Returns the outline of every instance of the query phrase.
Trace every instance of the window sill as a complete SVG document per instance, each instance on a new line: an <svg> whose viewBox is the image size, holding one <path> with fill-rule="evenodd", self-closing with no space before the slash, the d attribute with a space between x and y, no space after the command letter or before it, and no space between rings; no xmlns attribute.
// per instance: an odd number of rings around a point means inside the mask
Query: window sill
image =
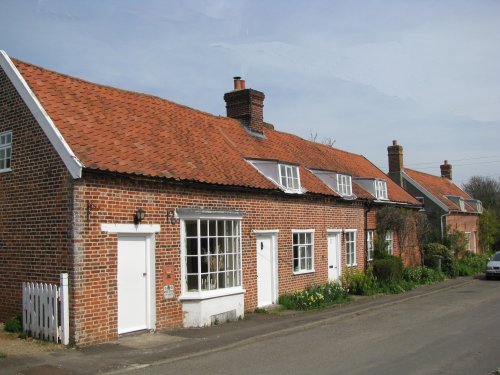
<svg viewBox="0 0 500 375"><path fill-rule="evenodd" d="M357 267L357 263L353 263L355 264L345 265L348 267Z"/></svg>
<svg viewBox="0 0 500 375"><path fill-rule="evenodd" d="M189 293L189 292L182 294L178 299L182 301L197 300L202 300L215 298L234 295L246 293L246 290L242 288L228 288L226 289L221 289L212 291L202 292Z"/></svg>
<svg viewBox="0 0 500 375"><path fill-rule="evenodd" d="M293 271L293 275L301 275L315 273L315 272L314 268L313 270L297 271Z"/></svg>
<svg viewBox="0 0 500 375"><path fill-rule="evenodd" d="M10 168L8 169L4 169L0 170L0 173L5 173L10 172L13 170Z"/></svg>

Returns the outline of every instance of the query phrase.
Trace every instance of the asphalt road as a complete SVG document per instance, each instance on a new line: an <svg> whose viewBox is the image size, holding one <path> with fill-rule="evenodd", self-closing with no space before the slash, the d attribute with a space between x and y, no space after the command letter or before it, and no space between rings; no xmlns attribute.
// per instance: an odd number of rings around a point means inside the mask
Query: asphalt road
<svg viewBox="0 0 500 375"><path fill-rule="evenodd" d="M500 367L500 281L475 280L464 286L357 315L340 319L332 323L286 335L279 335L246 345L197 357L162 364L158 363L148 367L132 371L127 374L332 374L449 374L458 375L488 374Z"/></svg>

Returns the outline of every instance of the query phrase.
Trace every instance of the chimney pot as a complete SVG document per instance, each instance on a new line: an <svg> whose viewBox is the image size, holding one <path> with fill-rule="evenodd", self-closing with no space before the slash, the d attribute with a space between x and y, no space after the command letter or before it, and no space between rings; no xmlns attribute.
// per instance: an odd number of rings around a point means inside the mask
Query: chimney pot
<svg viewBox="0 0 500 375"><path fill-rule="evenodd" d="M393 141L393 146L396 146L397 144L397 140L393 140L392 143Z"/></svg>
<svg viewBox="0 0 500 375"><path fill-rule="evenodd" d="M245 80L242 80L240 76L235 76L234 78L233 76L234 82L234 90L238 90L245 89Z"/></svg>

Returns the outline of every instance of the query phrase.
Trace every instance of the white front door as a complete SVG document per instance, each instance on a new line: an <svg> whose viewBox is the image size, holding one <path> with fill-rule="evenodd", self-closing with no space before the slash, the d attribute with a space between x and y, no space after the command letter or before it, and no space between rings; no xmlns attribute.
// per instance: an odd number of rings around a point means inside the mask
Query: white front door
<svg viewBox="0 0 500 375"><path fill-rule="evenodd" d="M147 237L141 236L118 236L118 269L117 273L118 297L118 334L150 328L148 327L149 301L148 293L149 277L149 251Z"/></svg>
<svg viewBox="0 0 500 375"><path fill-rule="evenodd" d="M267 306L276 302L277 291L276 290L277 284L275 268L275 239L274 235L258 235L257 238L257 281L258 303L258 307Z"/></svg>
<svg viewBox="0 0 500 375"><path fill-rule="evenodd" d="M340 240L341 232L333 232L328 234L328 277L329 281L338 281L341 274L341 244Z"/></svg>

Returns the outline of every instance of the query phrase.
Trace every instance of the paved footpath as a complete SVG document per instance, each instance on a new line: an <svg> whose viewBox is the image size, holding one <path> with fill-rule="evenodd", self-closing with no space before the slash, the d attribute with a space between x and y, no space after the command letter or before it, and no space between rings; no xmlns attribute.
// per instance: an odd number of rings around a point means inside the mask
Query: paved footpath
<svg viewBox="0 0 500 375"><path fill-rule="evenodd" d="M0 359L0 374L18 374L57 375L76 374L119 373L147 368L153 365L157 366L188 359L193 359L222 351L256 343L268 339L284 336L327 325L343 319L347 319L406 302L447 291L451 289L461 288L478 281L471 278L459 278L428 286L424 286L404 294L358 298L347 304L318 311L280 315L272 314L248 314L244 320L206 328L171 330L157 333L126 336L113 343L94 346L78 350L74 349L34 356L15 357Z"/></svg>

